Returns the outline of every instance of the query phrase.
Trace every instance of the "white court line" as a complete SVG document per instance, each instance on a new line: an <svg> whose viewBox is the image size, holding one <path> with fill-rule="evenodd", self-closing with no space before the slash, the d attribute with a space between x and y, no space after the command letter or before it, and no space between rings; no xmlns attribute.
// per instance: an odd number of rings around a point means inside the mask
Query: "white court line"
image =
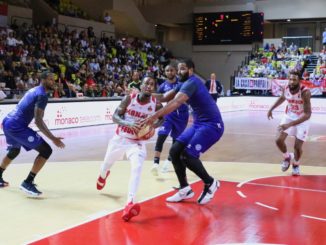
<svg viewBox="0 0 326 245"><path fill-rule="evenodd" d="M241 191L237 191L238 195L242 197L242 198L246 198L246 194L245 196Z"/></svg>
<svg viewBox="0 0 326 245"><path fill-rule="evenodd" d="M255 202L255 204L256 204L263 207L274 210L278 211L277 210L279 209L268 205L266 205L264 204L259 202Z"/></svg>
<svg viewBox="0 0 326 245"><path fill-rule="evenodd" d="M124 207L117 209L110 212L111 211L105 211L105 210L89 215L87 219L81 222L74 225L69 226L58 231L53 232L42 236L43 235L38 236L35 240L29 241L25 243L22 243L27 245L29 245L28 244L36 242L49 237L66 231L77 227L90 222L104 217L110 214L112 214L119 211L124 209ZM168 190L168 191L158 194L143 200L137 203L142 203L155 198L163 195L173 191L174 190ZM191 181L190 185L200 181L201 180L196 180L192 182Z"/></svg>
<svg viewBox="0 0 326 245"><path fill-rule="evenodd" d="M326 219L325 218L321 218L312 216L304 215L305 214L301 215L302 217L307 218L313 219L321 221L326 221Z"/></svg>
<svg viewBox="0 0 326 245"><path fill-rule="evenodd" d="M249 182L256 180L268 178L277 177L283 177L279 175L274 176L276 175L271 175L273 176L268 176L257 178L253 178L242 182L237 185L238 188L242 187L243 185Z"/></svg>
<svg viewBox="0 0 326 245"><path fill-rule="evenodd" d="M326 193L326 191L324 190L312 189L306 188L292 187L276 185L265 184L255 183L246 183L249 185L253 185L262 186L278 188L287 189L299 190L306 191L317 192L322 193Z"/></svg>

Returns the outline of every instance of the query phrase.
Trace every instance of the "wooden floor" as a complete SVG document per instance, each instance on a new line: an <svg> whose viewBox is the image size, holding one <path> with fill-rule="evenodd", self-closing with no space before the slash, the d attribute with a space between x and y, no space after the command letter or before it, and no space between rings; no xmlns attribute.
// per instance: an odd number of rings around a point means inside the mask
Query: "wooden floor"
<svg viewBox="0 0 326 245"><path fill-rule="evenodd" d="M114 125L99 126L53 131L56 135L65 137L66 148L63 150L55 149L48 163L37 177L36 182L40 190L44 192L44 196L39 199L31 199L26 197L20 192L18 187L31 168L31 163L36 156L35 152L22 152L4 174L4 178L10 182L10 187L0 190L1 204L2 210L1 214L0 244L20 244L43 237L50 234L122 208L125 203L129 174L129 165L127 161L118 162L113 168L108 185L102 192L98 192L95 187L100 163L103 159L108 141L114 133ZM225 133L221 140L206 153L202 157L210 173L217 178L223 180L240 182L255 178L281 175L286 175L290 173L281 173L279 163L282 158L274 143L276 128L281 115L276 115L274 120L268 121L264 112L233 112L223 114L225 125ZM326 175L326 155L325 151L326 137L326 118L322 117L312 121L309 140L304 145L304 151L302 159L302 174ZM144 168L137 200L141 201L171 190L171 187L177 184L174 173L167 173L155 178L150 173L151 162L153 157L154 139L147 145L148 155ZM4 137L0 135L1 156L6 155ZM169 140L165 146L162 159L166 158L171 141ZM288 139L289 151L293 145L293 139ZM190 181L194 181L198 178L190 173L189 177Z"/></svg>

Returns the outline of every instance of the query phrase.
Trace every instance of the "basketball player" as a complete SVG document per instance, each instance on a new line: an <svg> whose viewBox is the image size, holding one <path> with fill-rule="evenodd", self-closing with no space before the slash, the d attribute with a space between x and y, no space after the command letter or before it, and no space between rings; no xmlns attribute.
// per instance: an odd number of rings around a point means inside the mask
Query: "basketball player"
<svg viewBox="0 0 326 245"><path fill-rule="evenodd" d="M157 85L153 77L145 77L140 85L141 92L128 95L125 96L116 110L113 116L113 121L118 124L115 136L110 140L104 160L101 166L100 173L97 182L97 189L99 190L103 189L106 183L106 179L110 173L110 169L115 162L122 159L124 155L130 160L131 166L131 175L129 183L129 190L127 200L127 204L123 212L122 218L126 221L139 214L140 210L139 204L135 203L135 195L139 185L141 172L144 160L146 157L146 151L145 142L154 135L155 131L153 128L146 134L140 137L140 119L143 119L155 113L156 110L162 107L162 105L157 105L156 100L151 94ZM152 126L157 127L164 121L160 120Z"/></svg>
<svg viewBox="0 0 326 245"><path fill-rule="evenodd" d="M289 72L289 82L282 94L268 112L268 119L273 118L272 111L280 105L286 100L288 102L285 113L278 128L278 132L276 142L276 144L283 154L283 160L281 166L283 172L287 171L292 163L292 175L296 176L300 174L299 165L299 161L302 155L302 147L307 138L309 129L309 120L311 116L311 104L310 100L311 94L309 89L301 85L300 77L301 77L299 72L295 70ZM285 141L288 135L295 136L294 153L289 153L286 146Z"/></svg>
<svg viewBox="0 0 326 245"><path fill-rule="evenodd" d="M41 132L54 143L57 147L61 148L65 147L61 137L55 137L49 130L43 120L44 112L48 100L47 93L48 91L53 89L54 79L53 73L47 72L43 72L41 75L41 85L38 86L29 90L20 101L14 110L5 117L3 121L3 129L8 146L8 154L4 157L0 166L0 187L4 187L8 186L8 182L4 181L2 175L9 164L17 157L20 152L21 146L28 151L33 149L39 152L39 154L36 158L33 166L28 176L21 184L20 189L31 196L36 197L42 194L36 187L34 183L34 179L52 153L52 150L48 143L37 133L28 126L34 117L35 119L35 123Z"/></svg>
<svg viewBox="0 0 326 245"><path fill-rule="evenodd" d="M162 151L164 142L170 133L171 136L174 143L176 138L183 132L187 125L189 115L187 104L183 104L178 109L165 116L163 125L159 128L158 135L155 147L154 159L154 163L151 171L156 177L158 174L158 168L160 160L160 155ZM173 89L180 84L176 76L177 71L176 67L170 64L165 67L165 74L167 79L161 84L157 92L162 94ZM171 160L170 155L163 165L161 171L162 172L168 172Z"/></svg>
<svg viewBox="0 0 326 245"><path fill-rule="evenodd" d="M144 121L147 125L152 125L154 121L161 117L170 113L178 108L185 103L189 104L193 111L194 120L193 125L185 130L175 141L170 150L170 154L172 161L180 186L177 192L165 200L168 202L179 202L193 197L194 193L188 183L186 176L186 167L194 172L197 176L201 178L204 183L204 189L198 199L198 204L206 204L213 198L216 191L219 187L220 183L208 174L199 157L220 139L224 131L224 124L219 110L215 102L210 95L202 81L194 75L194 63L190 60L183 60L178 63L178 75L183 83L179 86L163 95L158 98L162 101L170 101L168 104Z"/></svg>

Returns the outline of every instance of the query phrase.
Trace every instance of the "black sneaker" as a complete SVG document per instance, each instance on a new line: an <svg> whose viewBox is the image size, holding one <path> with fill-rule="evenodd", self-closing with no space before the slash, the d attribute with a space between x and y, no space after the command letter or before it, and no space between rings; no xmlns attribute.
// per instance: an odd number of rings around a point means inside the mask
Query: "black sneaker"
<svg viewBox="0 0 326 245"><path fill-rule="evenodd" d="M220 185L219 181L214 179L214 180L210 186L206 185L205 184L204 189L203 191L198 199L198 203L201 204L205 204L209 202L213 199L215 193L218 189L220 186Z"/></svg>
<svg viewBox="0 0 326 245"><path fill-rule="evenodd" d="M2 177L0 179L0 188L6 187L10 184L8 182L4 181Z"/></svg>
<svg viewBox="0 0 326 245"><path fill-rule="evenodd" d="M40 196L43 193L41 192L36 188L36 184L32 183L29 183L25 181L24 180L20 187L20 189L26 193L27 194L34 197Z"/></svg>

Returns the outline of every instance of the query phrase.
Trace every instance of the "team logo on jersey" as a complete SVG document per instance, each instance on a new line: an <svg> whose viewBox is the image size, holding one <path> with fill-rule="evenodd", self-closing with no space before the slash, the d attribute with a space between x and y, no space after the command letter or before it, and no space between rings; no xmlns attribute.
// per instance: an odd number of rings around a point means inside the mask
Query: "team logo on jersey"
<svg viewBox="0 0 326 245"><path fill-rule="evenodd" d="M196 143L195 148L197 151L201 151L202 147L202 145L198 144L197 145Z"/></svg>
<svg viewBox="0 0 326 245"><path fill-rule="evenodd" d="M148 107L148 111L150 111L150 112L154 109L151 107L152 106Z"/></svg>
<svg viewBox="0 0 326 245"><path fill-rule="evenodd" d="M29 142L33 142L34 141L34 137L33 136L29 136L28 139Z"/></svg>

